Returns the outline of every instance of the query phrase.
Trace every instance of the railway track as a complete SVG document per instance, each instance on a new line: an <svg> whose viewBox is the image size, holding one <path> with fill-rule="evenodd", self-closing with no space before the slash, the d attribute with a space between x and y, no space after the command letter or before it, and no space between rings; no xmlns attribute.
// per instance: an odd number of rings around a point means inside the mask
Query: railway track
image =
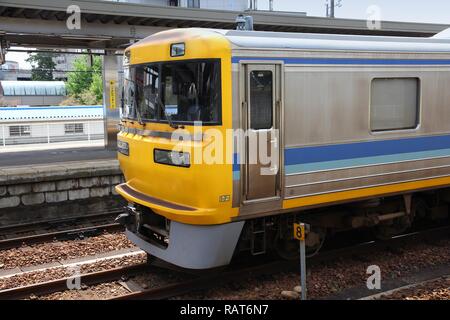
<svg viewBox="0 0 450 320"><path fill-rule="evenodd" d="M445 282L450 283L450 274L447 273L446 275L442 275L438 277L421 281L416 282L411 284L404 285L372 295L367 296L357 299L360 300L381 300L393 296L397 296L403 292L408 292L409 290L411 295L413 291L419 291L420 287L426 286L430 284L438 282L438 283Z"/></svg>
<svg viewBox="0 0 450 320"><path fill-rule="evenodd" d="M223 283L246 279L250 276L254 277L276 273L295 270L299 267L299 261L274 261L255 266L251 266L196 278L182 283L174 284L159 288L140 291L124 295L110 300L129 300L152 299L165 299L200 290L208 289ZM307 259L307 265L310 266L322 262L363 253L382 248L397 246L411 241L430 240L439 238L450 235L450 226L446 226L424 231L419 231L401 235L385 241L374 241L363 243L353 246L323 252Z"/></svg>
<svg viewBox="0 0 450 320"><path fill-rule="evenodd" d="M0 250L4 250L20 246L24 244L28 245L46 242L56 240L67 240L98 235L104 231L114 232L123 230L123 226L113 222L115 217L123 211L120 209L115 209L110 211L92 214L80 217L54 220L36 223L0 227L0 233L3 237L0 241Z"/></svg>
<svg viewBox="0 0 450 320"><path fill-rule="evenodd" d="M10 300L26 298L33 294L36 295L43 295L55 292L64 291L68 289L67 282L73 280L73 277L69 277L60 279L41 283L4 290L0 291L0 300ZM139 265L117 268L109 270L85 274L80 275L81 283L85 285L92 285L100 283L113 281L119 279L125 275L129 276L146 270L150 267L146 264L139 264Z"/></svg>
<svg viewBox="0 0 450 320"><path fill-rule="evenodd" d="M196 276L188 280L163 286L157 288L137 290L128 294L113 298L110 300L166 299L201 290L209 289L221 284L242 280L253 277L297 270L299 261L266 261L257 265L253 264L231 265L228 269L204 275ZM372 241L338 249L323 252L308 259L306 264L310 266L322 262L369 252L378 249L391 248L405 243L441 239L450 235L450 225L406 234L384 241ZM0 299L19 299L26 298L33 294L38 296L67 290L67 281L72 278L67 278L38 284L0 291ZM144 264L81 275L81 284L92 285L119 280L122 276L129 277L144 272L150 271L154 268L160 268Z"/></svg>

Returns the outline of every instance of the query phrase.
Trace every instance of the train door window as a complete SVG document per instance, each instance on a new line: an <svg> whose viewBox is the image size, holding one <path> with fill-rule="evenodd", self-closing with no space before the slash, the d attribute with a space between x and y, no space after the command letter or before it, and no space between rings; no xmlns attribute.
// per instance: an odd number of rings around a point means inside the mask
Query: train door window
<svg viewBox="0 0 450 320"><path fill-rule="evenodd" d="M417 127L419 122L420 80L417 78L377 78L372 80L371 91L370 120L371 131L401 130L408 129L413 129Z"/></svg>
<svg viewBox="0 0 450 320"><path fill-rule="evenodd" d="M10 126L9 129L9 133L11 137L18 137L27 136L31 136L31 127L29 126L20 125L18 126Z"/></svg>
<svg viewBox="0 0 450 320"><path fill-rule="evenodd" d="M84 127L83 123L72 123L70 124L65 124L65 134L82 134L84 131Z"/></svg>
<svg viewBox="0 0 450 320"><path fill-rule="evenodd" d="M273 122L273 76L272 71L252 71L250 74L250 128L254 130L268 129L272 128Z"/></svg>

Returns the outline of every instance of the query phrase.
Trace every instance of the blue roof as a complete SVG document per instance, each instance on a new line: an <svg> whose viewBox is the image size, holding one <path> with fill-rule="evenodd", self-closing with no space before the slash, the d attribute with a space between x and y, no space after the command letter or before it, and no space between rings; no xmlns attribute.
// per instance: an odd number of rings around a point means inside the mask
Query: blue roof
<svg viewBox="0 0 450 320"><path fill-rule="evenodd" d="M62 81L14 81L4 80L0 82L0 86L2 87L4 96L33 96L38 95L65 96L66 92L65 83Z"/></svg>
<svg viewBox="0 0 450 320"><path fill-rule="evenodd" d="M0 122L9 122L13 121L15 122L61 120L103 119L104 115L103 110L103 106L99 105L94 106L59 106L37 107L0 107Z"/></svg>

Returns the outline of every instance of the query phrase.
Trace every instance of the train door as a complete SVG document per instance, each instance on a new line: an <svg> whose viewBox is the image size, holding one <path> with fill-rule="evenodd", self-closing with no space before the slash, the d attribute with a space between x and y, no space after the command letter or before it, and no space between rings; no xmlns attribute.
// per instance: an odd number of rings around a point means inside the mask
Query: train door
<svg viewBox="0 0 450 320"><path fill-rule="evenodd" d="M267 204L271 202L278 208L281 204L281 173L282 169L281 140L282 86L282 64L253 64L249 63L242 65L241 79L244 84L241 88L241 96L243 108L242 113L242 126L246 132L244 145L245 153L244 176L242 180L243 204L263 203L263 207L269 209L274 206ZM259 206L256 210L260 211L262 206Z"/></svg>

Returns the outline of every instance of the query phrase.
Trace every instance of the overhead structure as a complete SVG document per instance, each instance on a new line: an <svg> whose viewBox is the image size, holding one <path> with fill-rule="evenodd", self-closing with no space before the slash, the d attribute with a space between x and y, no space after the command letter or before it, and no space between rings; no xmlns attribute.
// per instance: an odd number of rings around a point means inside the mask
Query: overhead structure
<svg viewBox="0 0 450 320"><path fill-rule="evenodd" d="M223 10L197 9L119 2L91 0L0 0L0 36L16 46L43 47L85 48L104 49L122 49L132 42L156 32L169 28L202 27L213 28L234 29L236 17L240 12ZM366 20L340 19L333 19L318 17L309 17L302 13L292 13L269 11L248 11L244 13L253 17L255 30L294 32L361 34L429 37L447 28L447 25L437 24L410 23L382 21L380 30L368 29ZM81 29L68 29L66 23L71 13L67 13L69 6L77 6L80 10Z"/></svg>

